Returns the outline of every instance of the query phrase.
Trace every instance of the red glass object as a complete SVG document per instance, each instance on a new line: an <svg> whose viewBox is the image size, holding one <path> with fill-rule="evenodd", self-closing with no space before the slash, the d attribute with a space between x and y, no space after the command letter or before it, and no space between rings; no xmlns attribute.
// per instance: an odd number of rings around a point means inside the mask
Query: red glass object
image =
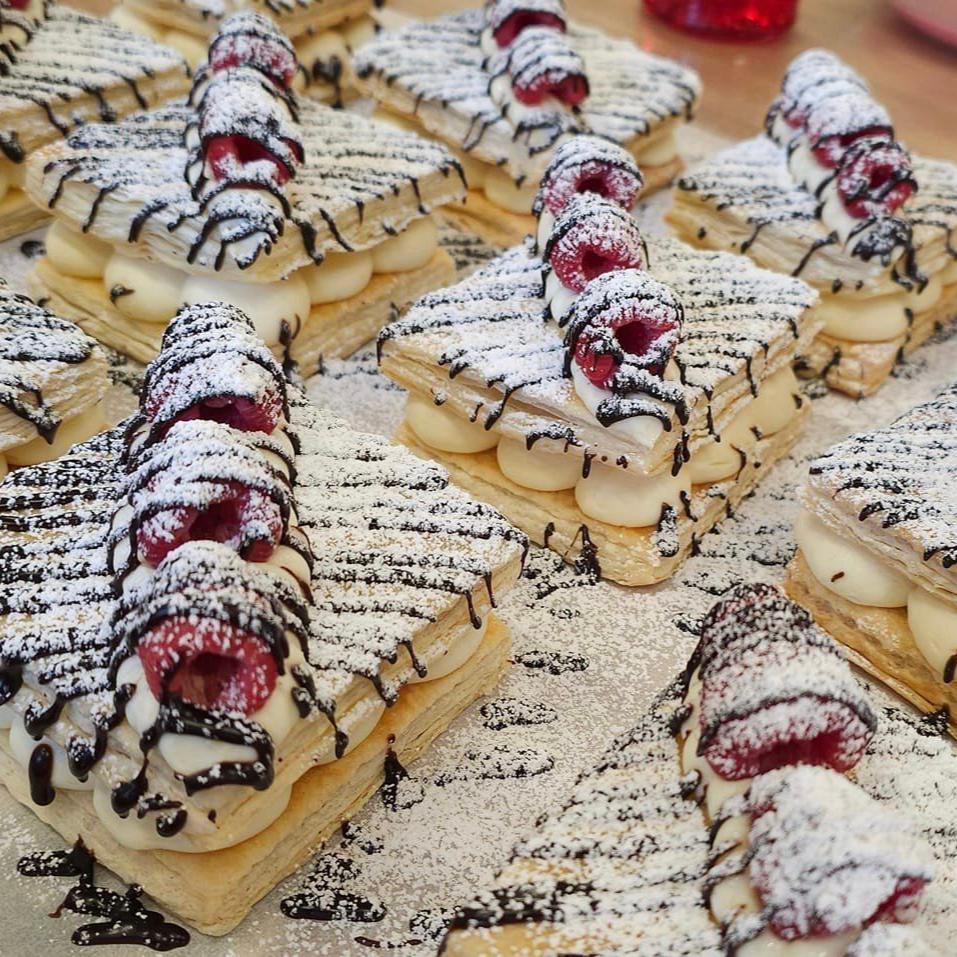
<svg viewBox="0 0 957 957"><path fill-rule="evenodd" d="M794 24L799 0L644 0L646 9L672 26L690 32L727 40L751 41L772 39L786 32Z"/></svg>

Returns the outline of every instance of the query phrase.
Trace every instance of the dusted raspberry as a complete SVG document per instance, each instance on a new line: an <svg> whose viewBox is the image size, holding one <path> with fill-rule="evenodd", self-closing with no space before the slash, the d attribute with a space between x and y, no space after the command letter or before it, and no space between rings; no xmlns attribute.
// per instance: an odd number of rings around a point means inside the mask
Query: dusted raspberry
<svg viewBox="0 0 957 957"><path fill-rule="evenodd" d="M698 749L718 776L737 781L791 764L825 765L843 772L854 766L863 754L876 728L876 718L838 645L813 624L806 612L769 585L742 586L713 608L703 624L698 652L701 687L700 714L701 735Z"/></svg>
<svg viewBox="0 0 957 957"><path fill-rule="evenodd" d="M235 67L250 67L260 72L278 86L289 89L298 69L298 61L292 44L271 20L256 13L244 12L235 15L226 20L211 43L209 50L209 66L216 72Z"/></svg>
<svg viewBox="0 0 957 957"><path fill-rule="evenodd" d="M571 319L565 341L567 367L572 359L590 382L602 389L612 389L619 377L625 391L639 373L659 378L673 355L680 337L683 310L671 290L642 271L626 270L606 274L592 281L572 307Z"/></svg>
<svg viewBox="0 0 957 957"><path fill-rule="evenodd" d="M508 52L507 68L511 76L513 96L525 106L538 106L551 97L570 107L579 106L589 95L589 85L583 60L569 45L565 36L551 29L536 26L525 29L518 37Z"/></svg>
<svg viewBox="0 0 957 957"><path fill-rule="evenodd" d="M597 195L627 210L631 210L643 185L643 179L634 157L618 144L594 135L580 135L567 140L556 152L541 182L541 188L535 203L535 213L540 214L545 207L555 216L559 215L574 195L587 193Z"/></svg>
<svg viewBox="0 0 957 957"><path fill-rule="evenodd" d="M728 802L722 817L743 813L752 816L746 858L751 881L762 903L762 917L776 936L787 941L836 936L858 930L876 921L906 921L914 918L921 893L933 875L930 850L917 839L912 825L901 811L881 805L844 776L824 768L798 767L773 772L755 779L746 795Z"/></svg>
<svg viewBox="0 0 957 957"><path fill-rule="evenodd" d="M212 708L249 715L264 705L275 687L278 676L277 664L267 644L253 634L218 620L174 617L165 619L150 629L139 641L138 651L151 693L160 701L168 693L203 708Z"/></svg>
<svg viewBox="0 0 957 957"><path fill-rule="evenodd" d="M490 0L486 4L486 22L493 35L496 42L500 47L508 47L525 29L535 26L545 27L564 32L566 28L566 18L563 0Z"/></svg>
<svg viewBox="0 0 957 957"><path fill-rule="evenodd" d="M544 257L563 286L579 294L590 281L606 273L619 270L645 268L647 261L645 245L638 226L627 211L597 195L586 193L571 197L555 224L544 250Z"/></svg>
<svg viewBox="0 0 957 957"><path fill-rule="evenodd" d="M196 304L182 307L164 332L161 354L147 367L140 399L142 415L151 424L149 440L161 439L176 422L197 420L220 422L240 431L272 433L287 409L286 381L280 365L256 333L247 316L234 306L216 302Z"/></svg>
<svg viewBox="0 0 957 957"><path fill-rule="evenodd" d="M287 162L261 142L241 135L232 135L213 137L206 141L205 148L208 175L216 181L229 181L232 185L252 188L261 184L263 175L272 180L278 187L292 179L296 171ZM301 159L300 151L294 141L285 140L285 145Z"/></svg>
<svg viewBox="0 0 957 957"><path fill-rule="evenodd" d="M899 143L880 140L859 140L845 153L837 174L837 191L848 213L855 218L865 218L884 215L892 215L918 190L909 154Z"/></svg>
<svg viewBox="0 0 957 957"><path fill-rule="evenodd" d="M143 560L155 567L171 552L189 541L213 541L227 545L249 561L258 562L266 561L280 541L283 533L283 518L279 504L263 491L246 486L237 481L206 481L202 486L203 505L170 505L159 510L152 509L137 530L137 546ZM156 494L164 488L163 476L156 476L147 486L146 495ZM193 483L194 492L199 483Z"/></svg>

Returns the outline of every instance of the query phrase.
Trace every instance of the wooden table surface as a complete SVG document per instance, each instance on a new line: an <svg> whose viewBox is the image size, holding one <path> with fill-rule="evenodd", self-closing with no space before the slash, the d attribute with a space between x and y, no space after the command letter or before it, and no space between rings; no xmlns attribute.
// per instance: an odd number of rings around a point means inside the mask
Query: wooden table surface
<svg viewBox="0 0 957 957"><path fill-rule="evenodd" d="M797 25L786 37L768 44L729 44L697 39L672 30L643 11L640 0L567 0L571 16L593 24L616 36L629 36L644 49L679 59L697 69L704 79L705 92L698 122L726 136L743 137L759 130L767 106L777 90L784 67L795 54L811 46L829 46L867 77L876 95L889 108L900 136L907 144L923 153L957 160L957 52L922 36L900 19L891 8L890 0L802 0ZM390 8L413 15L430 16L479 4L480 0L388 0ZM109 0L68 0L80 8L100 12L110 6Z"/></svg>

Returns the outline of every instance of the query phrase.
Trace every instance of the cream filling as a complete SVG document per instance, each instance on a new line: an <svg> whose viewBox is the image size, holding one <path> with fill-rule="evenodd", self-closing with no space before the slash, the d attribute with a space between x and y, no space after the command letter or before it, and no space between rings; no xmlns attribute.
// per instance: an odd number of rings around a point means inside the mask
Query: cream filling
<svg viewBox="0 0 957 957"><path fill-rule="evenodd" d="M766 379L760 386L757 396L747 403L727 427L723 429L719 440L714 439L696 448L687 466L690 471L692 483L696 485L709 485L736 475L743 465L742 453L749 456L758 439L758 433L763 437L774 435L788 425L797 413L798 407L794 397L801 392L792 368L789 364Z"/></svg>
<svg viewBox="0 0 957 957"><path fill-rule="evenodd" d="M904 575L891 568L861 545L839 534L810 512L804 509L799 516L795 531L796 540L814 576L831 591L856 604L887 608L904 607L907 603L910 583Z"/></svg>
<svg viewBox="0 0 957 957"><path fill-rule="evenodd" d="M285 811L291 794L291 788L284 789L274 788L270 790L270 800L258 802L257 812L245 820L243 827L230 827L228 823L216 826L214 842L206 839L200 847L194 844L194 835L189 832L189 822L182 832L171 837L162 837L157 833L155 825L156 813L150 813L141 817L133 810L123 819L112 810L110 790L98 781L93 790L93 808L102 824L118 843L133 850L166 850L193 853L217 850L235 845L263 831Z"/></svg>
<svg viewBox="0 0 957 957"><path fill-rule="evenodd" d="M565 286L554 271L549 271L546 277L544 287L544 297L552 319L561 326L578 297L577 293ZM551 233L551 228L542 237L544 220L555 220L547 210L542 213L539 223L539 250L544 251Z"/></svg>
<svg viewBox="0 0 957 957"><path fill-rule="evenodd" d="M375 274L408 272L423 267L434 255L438 247L438 232L433 219L427 217L414 221L405 231L364 252L332 253L321 264L304 266L283 280L269 283L242 282L213 275L195 275L154 261L130 257L58 220L47 233L46 252L49 263L63 275L84 279L102 278L104 291L118 311L135 322L166 323L182 305L208 301L223 301L241 308L250 316L261 338L270 346L280 345L284 323L295 333L309 316L312 307L349 299L363 291Z"/></svg>
<svg viewBox="0 0 957 957"><path fill-rule="evenodd" d="M474 627L470 621L450 633L444 641L434 644L428 649L428 653L422 653L413 639L413 648L427 668L427 673L424 677L414 673L407 683L413 684L422 683L445 677L464 665L480 647L487 631L489 617L486 613L479 628Z"/></svg>
<svg viewBox="0 0 957 957"><path fill-rule="evenodd" d="M669 470L652 475L593 460L586 475L581 456L570 452L564 441L541 439L528 449L524 440L504 437L496 430L486 430L480 422L470 422L461 415L414 393L407 398L406 423L423 444L438 451L472 455L496 447L498 466L506 479L534 491L552 492L574 489L577 505L590 518L625 527L648 527L658 525L663 506L682 507L682 494L689 494L693 485L708 485L735 475L743 467L742 452L748 456L758 440L755 428L762 436L771 435L785 427L798 412L794 397L799 389L792 369L788 366L771 375L762 385L758 394L723 431L721 441L713 441L697 449L676 477ZM647 416L629 420L641 436L662 428L658 421ZM592 389L594 406L608 394L580 375L583 390Z"/></svg>
<svg viewBox="0 0 957 957"><path fill-rule="evenodd" d="M825 320L824 332L835 337L855 342L878 342L893 339L906 333L909 325L907 310L917 314L933 309L941 298L944 286L943 273L930 278L923 290L903 291L871 298L866 298L837 294L822 293L819 303L813 310L814 314Z"/></svg>
<svg viewBox="0 0 957 957"><path fill-rule="evenodd" d="M656 474L646 475L618 467L595 462L591 466L588 478L580 478L575 487L575 498L579 507L586 516L609 524L627 527L648 527L657 525L665 505L680 511L682 493L687 496L691 490L691 480L687 469L682 469L676 477L668 469Z"/></svg>
<svg viewBox="0 0 957 957"><path fill-rule="evenodd" d="M574 488L581 478L582 464L580 458L565 454L565 443L559 440L541 439L530 450L524 440L502 437L497 446L497 458L499 467L505 477L526 488L551 492Z"/></svg>
<svg viewBox="0 0 957 957"><path fill-rule="evenodd" d="M53 769L50 783L56 789L79 790L89 790L93 788L93 780L91 775L82 781L75 777L69 769L68 760L65 750L51 738L45 735L35 739L31 737L25 728L23 718L17 715L12 718L10 726L9 741L10 750L14 758L22 767L27 768L33 753L38 745L45 744L51 748L53 755Z"/></svg>
<svg viewBox="0 0 957 957"><path fill-rule="evenodd" d="M106 426L105 416L101 403L96 404L61 422L52 443L48 443L42 436L38 436L21 445L5 449L3 453L4 464L0 469L0 478L6 473L6 466L17 467L34 465L53 460L63 455L74 445L87 440L102 431Z"/></svg>
<svg viewBox="0 0 957 957"><path fill-rule="evenodd" d="M484 428L480 422L471 422L428 399L410 393L406 407L406 421L417 437L426 444L441 451L456 453L476 453L496 447L500 437L498 433Z"/></svg>
<svg viewBox="0 0 957 957"><path fill-rule="evenodd" d="M651 448L662 433L663 427L658 419L649 415L638 415L616 422L607 427L608 433L616 433L645 448ZM610 392L592 384L574 361L571 365L571 378L576 393L589 412L595 415L601 403L610 396ZM672 360L665 369L664 378L674 381L681 376L676 364ZM649 397L649 401L667 414L671 415L671 408L665 403Z"/></svg>
<svg viewBox="0 0 957 957"><path fill-rule="evenodd" d="M957 605L953 598L945 599L925 588L912 582L859 544L847 540L832 530L813 514L805 510L799 517L796 529L796 540L813 575L822 586L854 604L880 608L906 608L908 625L916 646L931 668L942 680L953 677L953 661L957 651Z"/></svg>

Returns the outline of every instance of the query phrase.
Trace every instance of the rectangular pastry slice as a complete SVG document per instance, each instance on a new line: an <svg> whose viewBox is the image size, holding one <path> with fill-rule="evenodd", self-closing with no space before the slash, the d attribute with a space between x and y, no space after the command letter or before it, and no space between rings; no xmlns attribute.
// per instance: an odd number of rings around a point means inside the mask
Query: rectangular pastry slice
<svg viewBox="0 0 957 957"><path fill-rule="evenodd" d="M933 869L933 856L908 814L905 757L921 736L897 716L874 738L877 719L838 645L814 627L808 615L768 585L736 586L703 620L700 644L683 677L664 693L641 724L617 741L594 769L581 775L564 807L540 819L534 832L521 839L491 887L457 912L440 952L448 957L583 954L727 955L792 954L862 957L909 953L930 957L916 918ZM875 796L852 783L842 772L858 767ZM931 748L947 767L948 794L953 777L953 755ZM930 775L920 774L923 804L935 791Z"/></svg>
<svg viewBox="0 0 957 957"><path fill-rule="evenodd" d="M137 415L55 461L14 472L0 489L0 548L6 581L0 604L0 769L11 793L72 842L79 837L102 863L205 933L224 934L368 799L382 782L387 755L412 760L474 700L491 688L506 667L510 640L491 609L519 575L525 542L498 514L451 487L442 470L308 405L253 330L250 320L233 307L213 302L184 308L168 328L160 357L148 368Z"/></svg>
<svg viewBox="0 0 957 957"><path fill-rule="evenodd" d="M211 4L204 0L122 0L111 12L110 19L129 30L150 37L179 51L194 69L205 61L208 43L228 14L246 10L268 16L292 41L301 67L294 83L296 89L335 105L354 92L351 59L353 51L373 37L379 27L371 15L375 0L234 0L228 4Z"/></svg>
<svg viewBox="0 0 957 957"><path fill-rule="evenodd" d="M943 709L951 716L957 708L957 689L953 683L957 666L957 502L954 495L954 478L957 473L957 386L953 386L885 428L846 439L812 463L796 532L798 551L789 568L788 593L812 612L819 624L850 648L855 661L925 712Z"/></svg>
<svg viewBox="0 0 957 957"><path fill-rule="evenodd" d="M701 91L697 74L677 63L639 50L631 43L567 21L563 0L530 3L519 0L491 0L483 8L463 11L380 35L356 55L359 90L377 100L380 115L404 128L422 130L450 145L465 168L470 188L466 204L448 211L452 219L495 245L508 246L521 241L535 226L532 207L539 181L557 146L572 136L589 131L623 146L641 163L650 189L665 185L681 167L674 132L691 117Z"/></svg>
<svg viewBox="0 0 957 957"><path fill-rule="evenodd" d="M186 92L189 87L189 72L183 59L173 50L133 34L117 26L45 0L10 0L0 11L0 221L0 241L33 228L48 216L42 207L37 207L24 192L25 162L35 151L88 122L112 122Z"/></svg>
<svg viewBox="0 0 957 957"><path fill-rule="evenodd" d="M27 187L32 197L56 217L46 241L46 255L31 274L32 286L101 341L144 362L156 355L165 325L181 304L214 299L236 304L250 316L268 345L312 375L322 355L345 356L370 339L403 305L454 277L452 260L440 248L431 209L464 195L464 179L458 163L443 147L310 100L299 102L289 86L298 68L292 46L267 19L246 12L226 21L210 45L210 61L197 75L190 98L109 127L90 125L42 151L30 165Z"/></svg>
<svg viewBox="0 0 957 957"><path fill-rule="evenodd" d="M100 403L108 387L106 358L98 346L75 325L34 304L28 297L13 292L0 279L0 480L11 467L32 465L58 457L72 445L100 432L106 424Z"/></svg>
<svg viewBox="0 0 957 957"><path fill-rule="evenodd" d="M571 561L584 553L612 581L640 586L668 578L694 549L696 541L735 506L797 439L807 413L790 366L820 327L807 310L817 298L804 283L756 268L747 258L698 251L669 238L643 238L627 210L641 182L637 167L626 151L591 137L579 137L560 148L542 183L538 248L518 246L453 288L427 296L379 336L381 370L409 391L407 416L398 438L422 454L441 460L458 484L500 509L535 541L548 545Z"/></svg>
<svg viewBox="0 0 957 957"><path fill-rule="evenodd" d="M817 312L826 324L803 361L808 373L824 375L831 387L859 398L877 391L899 359L922 345L957 314L957 246L950 240L957 224L957 166L950 162L909 155L895 138L887 113L870 95L863 80L829 52L812 49L793 61L766 121L767 133L724 150L678 180L668 220L684 240L704 248L744 252L761 266L804 279L822 294Z"/></svg>

